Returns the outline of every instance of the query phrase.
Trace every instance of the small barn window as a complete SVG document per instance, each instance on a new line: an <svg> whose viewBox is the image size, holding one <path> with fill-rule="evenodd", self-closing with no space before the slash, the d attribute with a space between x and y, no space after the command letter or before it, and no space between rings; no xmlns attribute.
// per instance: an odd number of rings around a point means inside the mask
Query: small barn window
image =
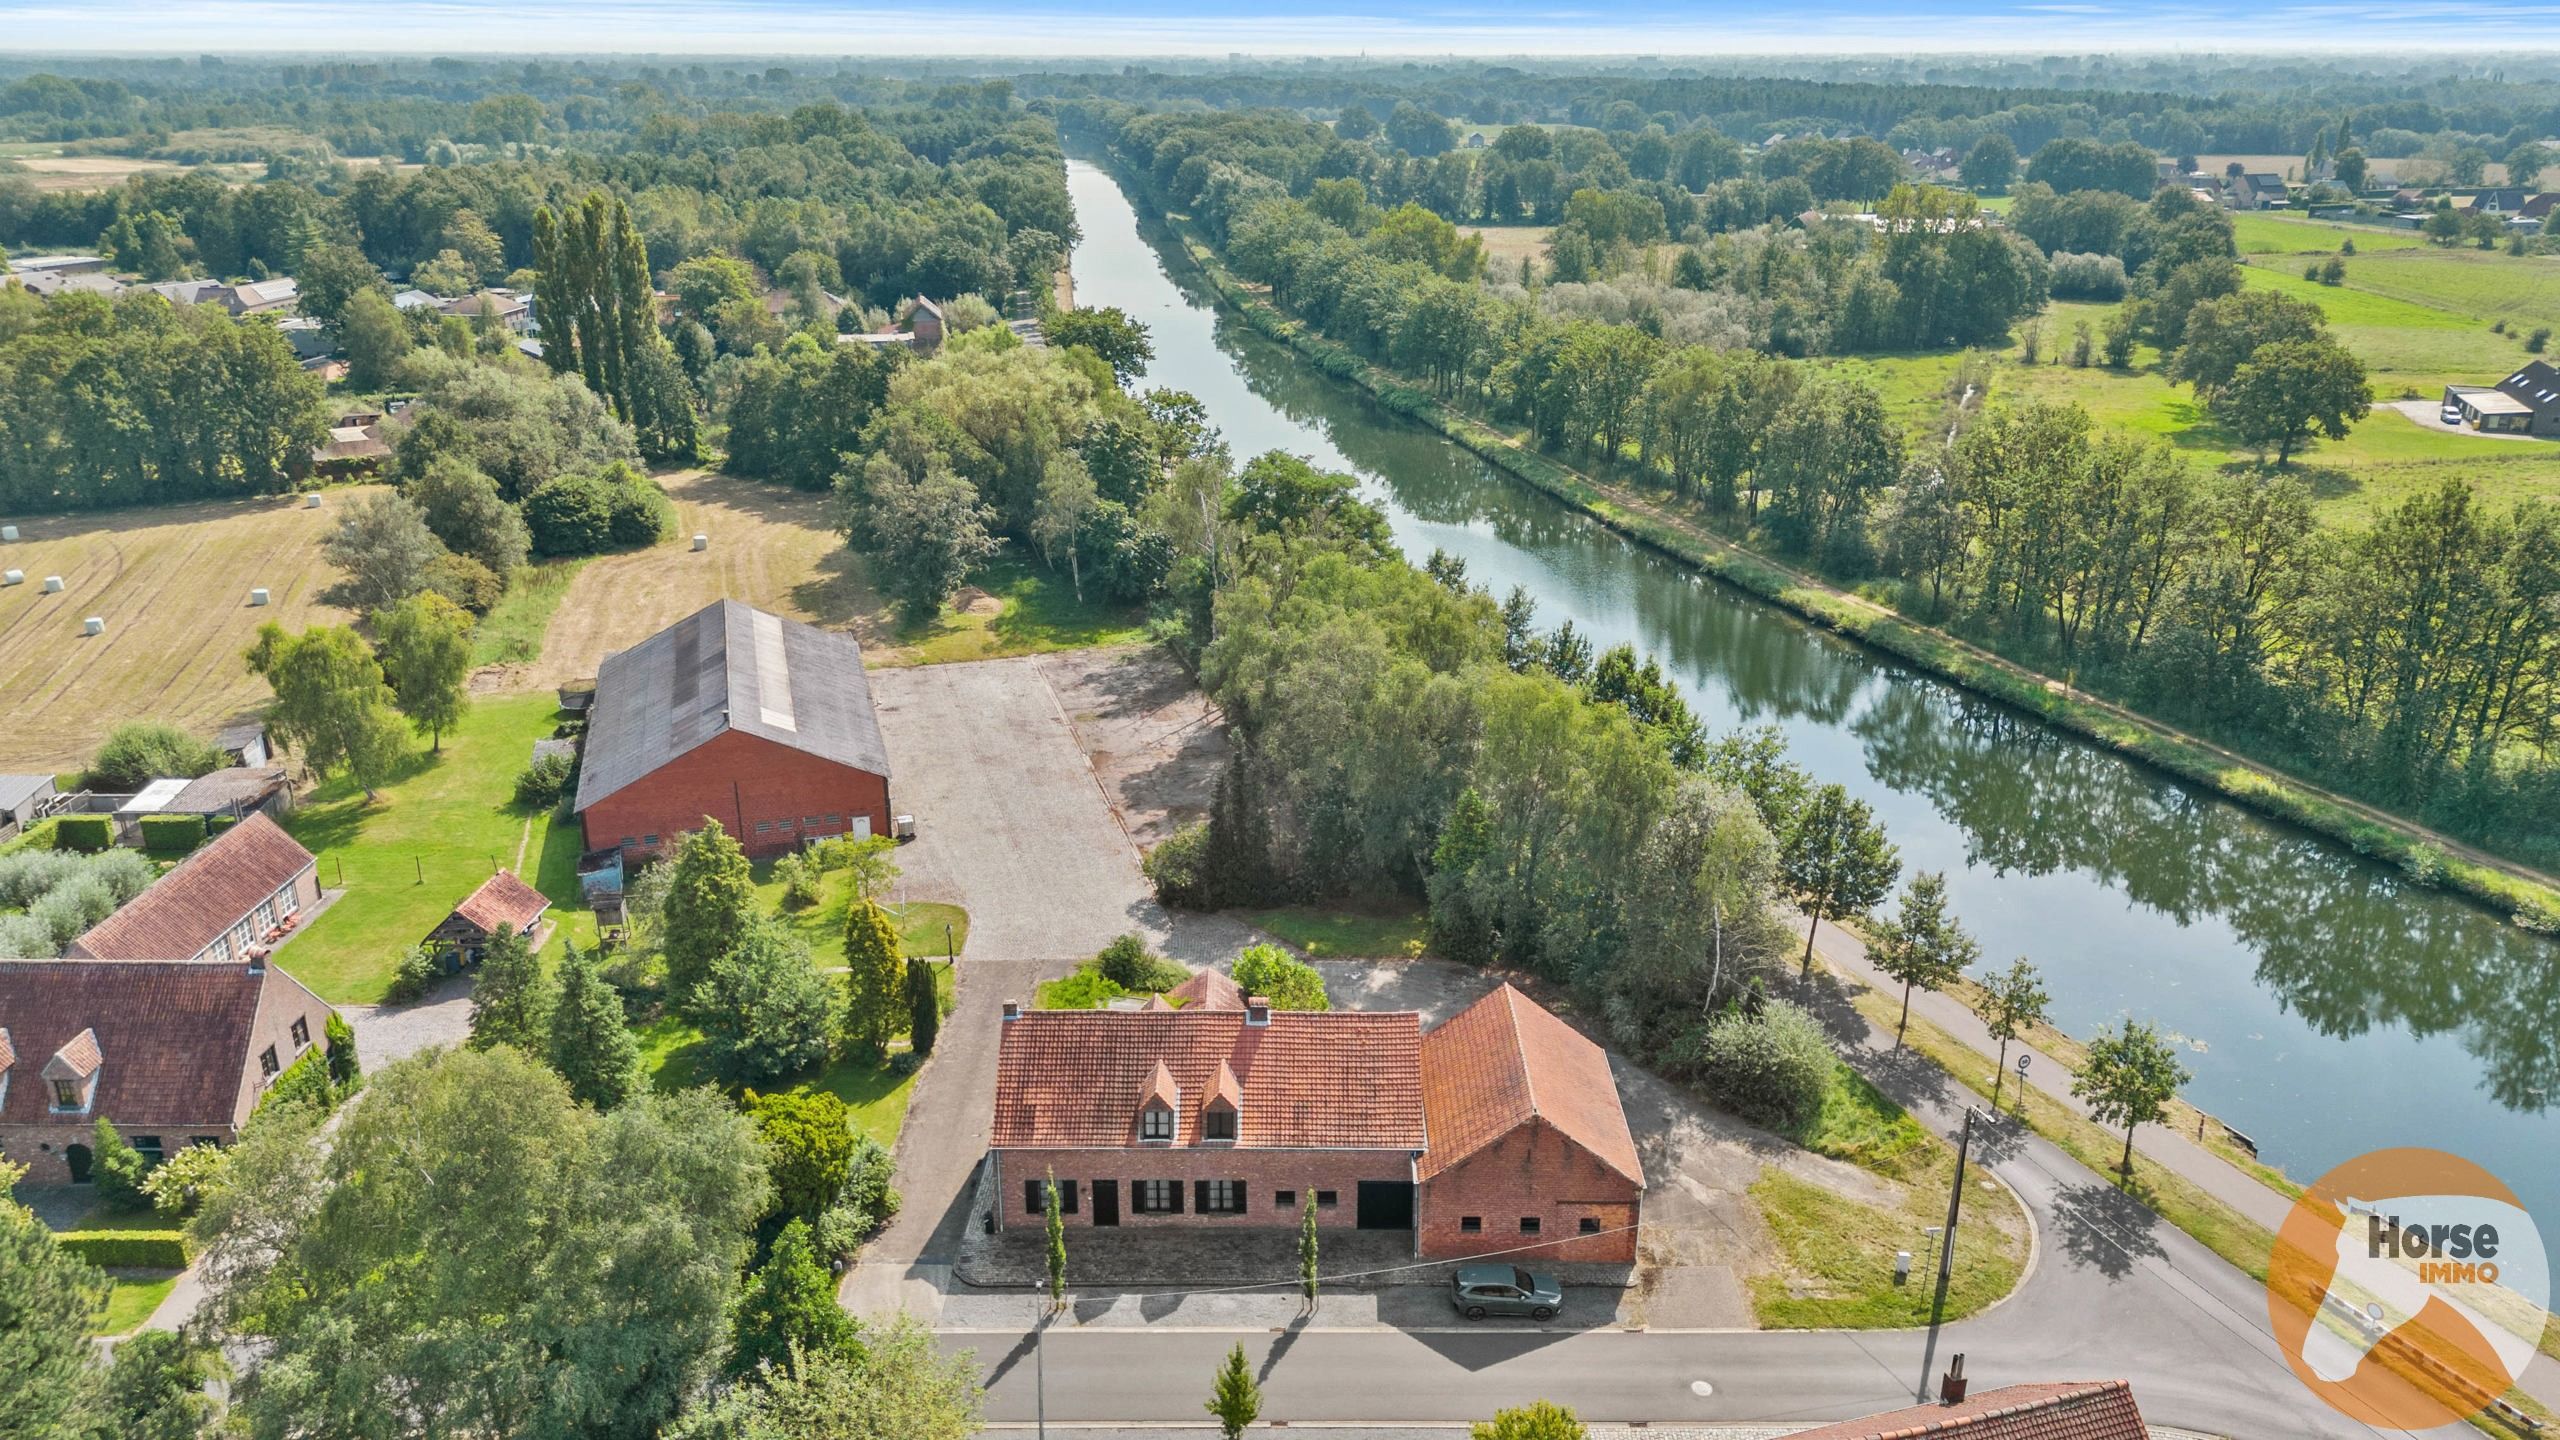
<svg viewBox="0 0 2560 1440"><path fill-rule="evenodd" d="M785 817L774 823L780 830L787 833L795 830L796 826L795 821L789 817Z"/></svg>
<svg viewBox="0 0 2560 1440"><path fill-rule="evenodd" d="M77 1082L69 1080L55 1080L54 1085L55 1103L54 1108L61 1110L76 1110L82 1107L80 1088Z"/></svg>
<svg viewBox="0 0 2560 1440"><path fill-rule="evenodd" d="M654 848L660 844L660 836L654 832L642 836L642 841L645 846Z"/></svg>
<svg viewBox="0 0 2560 1440"><path fill-rule="evenodd" d="M813 829L820 828L823 822L821 816L803 816L802 823L803 829Z"/></svg>
<svg viewBox="0 0 2560 1440"><path fill-rule="evenodd" d="M631 835L624 835L620 841L621 845L626 848L635 847L642 843L640 837ZM654 837L650 837L650 843L654 843Z"/></svg>
<svg viewBox="0 0 2560 1440"><path fill-rule="evenodd" d="M1136 1211L1142 1214L1179 1214L1180 1181L1166 1179L1136 1181L1134 1197Z"/></svg>
<svg viewBox="0 0 2560 1440"><path fill-rule="evenodd" d="M1202 1140L1233 1141L1237 1138L1238 1116L1234 1109L1216 1104L1203 1112Z"/></svg>
<svg viewBox="0 0 2560 1440"><path fill-rule="evenodd" d="M755 826L756 832L760 834L771 833L773 826L772 821L758 821Z"/></svg>
<svg viewBox="0 0 2560 1440"><path fill-rule="evenodd" d="M1338 1201L1337 1192L1332 1190L1319 1190L1315 1192L1317 1205L1319 1209L1336 1207Z"/></svg>
<svg viewBox="0 0 2560 1440"><path fill-rule="evenodd" d="M274 927L276 923L276 914L272 901L257 904L253 913L253 919L258 929L263 932Z"/></svg>
<svg viewBox="0 0 2560 1440"><path fill-rule="evenodd" d="M829 826L841 826L843 817L837 813L830 812L824 815L824 823Z"/></svg>
<svg viewBox="0 0 2560 1440"><path fill-rule="evenodd" d="M1600 1233L1601 1227L1599 1220L1595 1217L1585 1216L1578 1221L1578 1233L1582 1235L1595 1235Z"/></svg>
<svg viewBox="0 0 2560 1440"><path fill-rule="evenodd" d="M208 960L218 963L227 962L231 957L232 949L229 934L224 934L215 938L205 951L205 955Z"/></svg>
<svg viewBox="0 0 2560 1440"><path fill-rule="evenodd" d="M288 883L277 892L274 902L280 915L289 917L298 913L299 905L298 893L293 883Z"/></svg>
<svg viewBox="0 0 2560 1440"><path fill-rule="evenodd" d="M1295 1207L1297 1203L1297 1192L1293 1190L1277 1190L1274 1197L1276 1207L1287 1208Z"/></svg>
<svg viewBox="0 0 2560 1440"><path fill-rule="evenodd" d="M1542 1222L1540 1217L1534 1216L1524 1216L1519 1219L1519 1232L1525 1235L1536 1235L1541 1232Z"/></svg>
<svg viewBox="0 0 2560 1440"><path fill-rule="evenodd" d="M1460 1226L1462 1233L1481 1233L1483 1226L1482 1217L1470 1215L1461 1217Z"/></svg>

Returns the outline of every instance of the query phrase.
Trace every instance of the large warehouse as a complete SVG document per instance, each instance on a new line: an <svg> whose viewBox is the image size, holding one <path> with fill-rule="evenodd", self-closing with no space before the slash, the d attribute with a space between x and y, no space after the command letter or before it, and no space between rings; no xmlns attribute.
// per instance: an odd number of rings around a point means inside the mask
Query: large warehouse
<svg viewBox="0 0 2560 1440"><path fill-rule="evenodd" d="M665 852L680 835L715 819L756 858L784 854L811 838L889 833L888 761L856 641L725 599L606 659L598 676L582 757L576 804L589 851L618 847L631 860Z"/></svg>

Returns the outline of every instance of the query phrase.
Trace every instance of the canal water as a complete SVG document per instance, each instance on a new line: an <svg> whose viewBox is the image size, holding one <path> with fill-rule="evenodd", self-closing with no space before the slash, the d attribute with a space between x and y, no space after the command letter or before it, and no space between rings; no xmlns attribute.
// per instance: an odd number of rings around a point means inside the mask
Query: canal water
<svg viewBox="0 0 2560 1440"><path fill-rule="evenodd" d="M1171 276L1111 177L1085 161L1068 162L1081 236L1071 265L1078 304L1120 307L1150 328L1156 355L1144 382L1194 393L1240 459L1277 447L1359 476L1411 557L1446 549L1498 595L1523 584L1538 601L1541 628L1569 619L1600 649L1625 640L1660 660L1711 730L1775 724L1800 763L1872 805L1911 871L1939 870L1991 966L2024 954L2045 972L2057 1025L2081 1036L2127 1014L2172 1032L2195 1075L2186 1095L2254 1139L2265 1157L2303 1180L2369 1148L2421 1144L2462 1154L2503 1177L2547 1228L2560 1219L2560 947L2362 859L1808 627L1782 611L1640 547L1299 363L1286 348L1219 314L1192 275Z"/></svg>

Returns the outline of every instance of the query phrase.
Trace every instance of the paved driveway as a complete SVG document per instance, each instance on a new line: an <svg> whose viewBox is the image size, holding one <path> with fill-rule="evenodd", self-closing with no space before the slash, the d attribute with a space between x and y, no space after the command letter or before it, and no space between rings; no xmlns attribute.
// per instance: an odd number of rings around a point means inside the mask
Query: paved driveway
<svg viewBox="0 0 2560 1440"><path fill-rule="evenodd" d="M2422 428L2439 432L2486 439L2530 442L2537 438L2530 435L2480 431L2465 425L2446 423L2441 416L2441 401L2437 399L2385 401L2376 408L2396 411Z"/></svg>

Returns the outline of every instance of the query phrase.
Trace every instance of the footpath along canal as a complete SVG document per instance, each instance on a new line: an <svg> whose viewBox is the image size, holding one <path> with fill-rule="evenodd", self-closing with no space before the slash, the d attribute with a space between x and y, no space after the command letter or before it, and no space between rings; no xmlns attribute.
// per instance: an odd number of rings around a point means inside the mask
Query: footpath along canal
<svg viewBox="0 0 2560 1440"><path fill-rule="evenodd" d="M1542 629L1569 619L1600 648L1624 641L1659 659L1711 730L1774 724L1799 762L1873 806L1911 870L1944 870L1956 907L1994 965L2023 954L2045 971L2058 1026L2082 1037L2127 1013L2172 1032L2196 1076L2186 1096L2255 1139L2265 1158L2304 1180L2359 1152L2390 1145L2427 1145L2459 1153L2501 1175L2547 1227L2560 1217L2560 946L2371 862L1863 650L1633 543L1303 365L1284 347L1217 313L1206 290L1149 243L1128 200L1105 171L1071 159L1068 178L1082 234L1071 265L1078 304L1120 307L1150 328L1156 355L1142 384L1192 392L1241 459L1276 447L1357 475L1411 557L1445 549L1498 595L1519 584L1537 599Z"/></svg>

